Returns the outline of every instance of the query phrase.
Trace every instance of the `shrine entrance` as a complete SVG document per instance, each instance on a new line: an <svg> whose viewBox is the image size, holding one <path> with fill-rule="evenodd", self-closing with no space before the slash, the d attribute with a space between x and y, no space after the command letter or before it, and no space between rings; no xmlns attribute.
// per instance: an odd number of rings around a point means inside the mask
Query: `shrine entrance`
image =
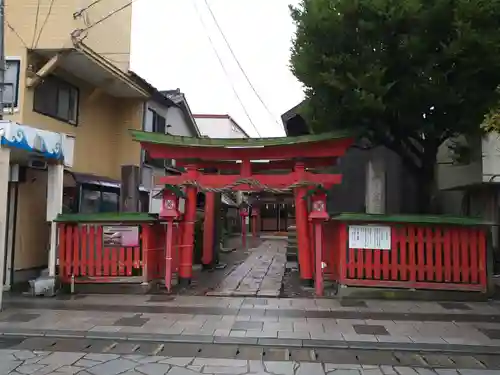
<svg viewBox="0 0 500 375"><path fill-rule="evenodd" d="M168 222L165 241L165 285L170 290L174 241L178 244L178 284L191 284L192 276L197 192L205 192L205 215L203 226L203 245L202 264L207 267L214 262L215 217L216 195L225 191L260 192L267 194L288 194L292 199L294 223L297 231L299 268L301 281L304 285L315 286L318 291L322 289L322 246L323 242L322 223L329 218L326 208L326 191L335 184L340 184L343 177L339 174L332 174L329 170L353 143L354 138L345 132L294 137L251 139L221 139L193 138L136 131L132 131L132 136L153 159L175 159L177 167L182 167L183 171L180 176L157 176L154 181L157 186L164 187L160 218ZM248 206L242 205L239 212L243 222L252 222L255 236L261 220L262 203L258 199ZM184 213L179 212L179 197L184 199ZM246 233L241 240L246 241Z"/></svg>

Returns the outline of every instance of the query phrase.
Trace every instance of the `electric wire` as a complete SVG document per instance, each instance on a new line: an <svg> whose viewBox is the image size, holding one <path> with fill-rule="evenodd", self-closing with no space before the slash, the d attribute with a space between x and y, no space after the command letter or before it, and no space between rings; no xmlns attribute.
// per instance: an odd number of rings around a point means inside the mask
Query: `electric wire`
<svg viewBox="0 0 500 375"><path fill-rule="evenodd" d="M249 121L259 137L261 137L261 135L254 123L245 106L239 95L233 82L230 77L228 72L216 47L211 37L207 26L204 21L200 11L196 3L196 0L193 0L192 3L195 9L201 23L205 31L206 35L217 58L220 64L222 69L232 88L233 92L244 112Z"/></svg>
<svg viewBox="0 0 500 375"><path fill-rule="evenodd" d="M93 23L83 29L78 30L79 34L83 33L100 24L121 11L122 11L133 4L133 3L138 0L131 0L126 4L119 8L113 11L106 16L105 16Z"/></svg>
<svg viewBox="0 0 500 375"><path fill-rule="evenodd" d="M35 42L38 26L38 22L40 13L40 10L41 0L38 0L37 3L36 13L34 27L31 45L33 50Z"/></svg>
<svg viewBox="0 0 500 375"><path fill-rule="evenodd" d="M96 0L94 1L84 8L81 9L73 14L74 19L75 19L81 16L83 13L84 12L92 7L102 1L103 0Z"/></svg>
<svg viewBox="0 0 500 375"><path fill-rule="evenodd" d="M29 48L27 44L20 35L15 29L9 22L8 20L5 20L5 22L7 26L16 36L24 46L26 49L30 49Z"/></svg>
<svg viewBox="0 0 500 375"><path fill-rule="evenodd" d="M275 122L281 127L282 126L278 121L267 105L265 103L263 99L254 86L248 76L241 64L234 51L211 8L210 4L209 4L208 0L205 0L205 3L210 14L225 43L238 66L243 75L254 93L265 109L273 120Z"/></svg>
<svg viewBox="0 0 500 375"><path fill-rule="evenodd" d="M38 44L44 29L47 24L49 18L51 14L55 0L51 0L51 3L49 4L49 8L46 15L43 23L41 27L35 42L33 48L34 49L36 48Z"/></svg>

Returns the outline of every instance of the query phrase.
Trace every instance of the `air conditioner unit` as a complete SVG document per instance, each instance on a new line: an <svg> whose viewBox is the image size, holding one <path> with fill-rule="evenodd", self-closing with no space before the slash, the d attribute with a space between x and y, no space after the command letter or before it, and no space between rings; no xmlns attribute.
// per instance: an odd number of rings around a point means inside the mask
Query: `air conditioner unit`
<svg viewBox="0 0 500 375"><path fill-rule="evenodd" d="M47 168L47 162L44 160L43 159L31 158L28 162L28 167L33 169L46 170Z"/></svg>

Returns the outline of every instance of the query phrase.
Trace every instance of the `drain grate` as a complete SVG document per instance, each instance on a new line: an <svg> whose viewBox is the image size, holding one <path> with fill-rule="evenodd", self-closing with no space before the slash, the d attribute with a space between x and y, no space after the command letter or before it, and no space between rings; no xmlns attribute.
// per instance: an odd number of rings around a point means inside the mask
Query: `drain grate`
<svg viewBox="0 0 500 375"><path fill-rule="evenodd" d="M182 343L153 341L65 338L31 337L14 337L0 338L0 348L69 352L106 353L124 355L141 355L175 357L190 357L277 361L324 362L343 364L406 366L410 367L480 369L500 369L500 359L498 355L455 353L451 352L431 353L411 351L397 351L390 349L377 348L371 349L347 349L308 348L242 345L236 344Z"/></svg>

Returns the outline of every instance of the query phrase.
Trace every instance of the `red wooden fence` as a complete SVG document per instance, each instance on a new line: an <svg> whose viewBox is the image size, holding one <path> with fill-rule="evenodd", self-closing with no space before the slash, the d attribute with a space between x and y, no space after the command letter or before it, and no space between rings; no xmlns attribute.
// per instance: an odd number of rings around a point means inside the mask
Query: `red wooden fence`
<svg viewBox="0 0 500 375"><path fill-rule="evenodd" d="M165 275L165 224L156 223L152 225L149 223L139 224L140 236L139 246L131 247L103 247L103 226L111 224L91 223L59 223L58 227L59 237L59 274L62 282L70 282L74 275L75 283L101 283L110 282L129 277L141 277L141 281L150 281L156 279L163 279ZM174 222L174 241L173 272L177 272L178 265L179 233L178 224Z"/></svg>
<svg viewBox="0 0 500 375"><path fill-rule="evenodd" d="M323 260L327 263L328 274L342 285L378 287L455 290L462 291L487 291L487 267L486 263L487 243L486 238L487 228L483 226L441 225L434 224L388 223L381 224L391 227L391 250L373 250L349 248L349 223L338 221L329 221L325 227L325 246L327 250Z"/></svg>
<svg viewBox="0 0 500 375"><path fill-rule="evenodd" d="M148 235L144 237L147 243L145 250L146 255L147 275L148 280L161 279L165 278L165 255L166 225L153 225L155 226L150 226L144 231ZM173 240L172 273L177 273L179 265L179 251L182 239L180 227L182 223L175 222L173 225Z"/></svg>

